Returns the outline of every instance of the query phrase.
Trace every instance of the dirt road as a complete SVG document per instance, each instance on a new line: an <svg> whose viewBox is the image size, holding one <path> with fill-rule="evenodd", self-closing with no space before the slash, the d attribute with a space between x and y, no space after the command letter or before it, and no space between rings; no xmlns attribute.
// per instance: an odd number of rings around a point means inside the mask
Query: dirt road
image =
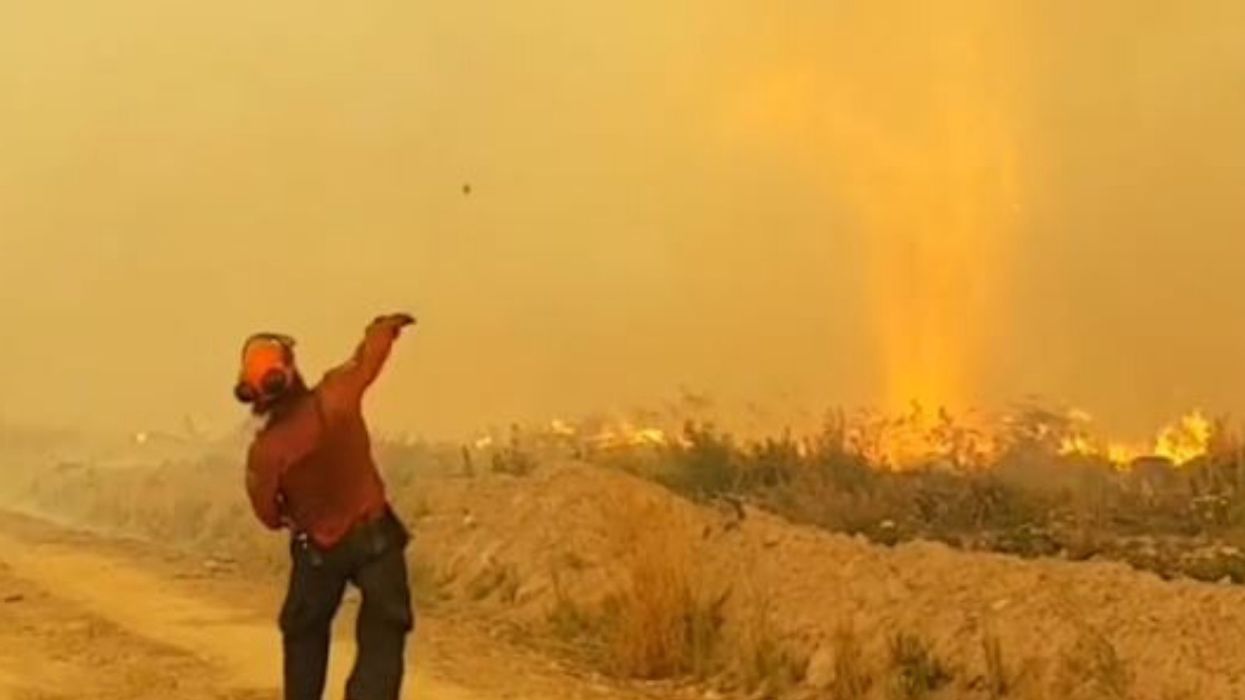
<svg viewBox="0 0 1245 700"><path fill-rule="evenodd" d="M209 699L254 700L279 697L280 643L272 618L280 597L279 585L247 580L234 572L206 571L201 563L180 559L134 543L107 540L10 514L0 514L0 700L118 699ZM551 700L555 698L609 700L637 697L599 682L571 677L548 661L492 641L482 630L466 630L423 616L420 620L405 697L441 700ZM356 606L348 603L338 623L328 698L338 697L354 650L349 638Z"/></svg>

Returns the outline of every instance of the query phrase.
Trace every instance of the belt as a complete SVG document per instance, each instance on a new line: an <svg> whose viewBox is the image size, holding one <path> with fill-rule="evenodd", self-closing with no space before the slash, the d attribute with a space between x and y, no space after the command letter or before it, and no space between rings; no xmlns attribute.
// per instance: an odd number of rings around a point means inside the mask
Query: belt
<svg viewBox="0 0 1245 700"><path fill-rule="evenodd" d="M345 566L353 568L378 557L392 550L405 548L410 538L409 532L389 506L378 516L353 526L339 542L327 548L318 545L306 531L299 531L293 535L293 546L305 555L313 566Z"/></svg>

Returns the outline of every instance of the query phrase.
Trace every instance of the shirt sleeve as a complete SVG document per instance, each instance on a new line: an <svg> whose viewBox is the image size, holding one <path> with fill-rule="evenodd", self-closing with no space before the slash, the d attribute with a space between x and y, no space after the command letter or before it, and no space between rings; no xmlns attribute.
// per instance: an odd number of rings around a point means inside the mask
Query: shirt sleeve
<svg viewBox="0 0 1245 700"><path fill-rule="evenodd" d="M399 334L400 326L396 320L390 317L381 317L372 322L365 331L364 337L349 360L328 373L324 385L327 389L331 403L336 405L340 402L356 402L361 400L364 393L379 375L391 352L392 347Z"/></svg>
<svg viewBox="0 0 1245 700"><path fill-rule="evenodd" d="M260 443L256 443L249 449L246 472L246 488L255 515L269 529L279 529L283 526L280 499L280 482L281 464L274 456L273 452L264 448Z"/></svg>

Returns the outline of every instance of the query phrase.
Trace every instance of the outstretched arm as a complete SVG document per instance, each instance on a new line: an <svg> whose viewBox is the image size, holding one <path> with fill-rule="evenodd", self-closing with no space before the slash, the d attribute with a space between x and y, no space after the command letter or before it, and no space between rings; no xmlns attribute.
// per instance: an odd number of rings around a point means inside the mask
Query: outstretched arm
<svg viewBox="0 0 1245 700"><path fill-rule="evenodd" d="M407 314L391 314L378 317L367 327L364 337L350 360L330 373L333 386L347 397L354 399L360 398L365 391L376 379L389 356L393 344L405 327L415 323L415 319Z"/></svg>

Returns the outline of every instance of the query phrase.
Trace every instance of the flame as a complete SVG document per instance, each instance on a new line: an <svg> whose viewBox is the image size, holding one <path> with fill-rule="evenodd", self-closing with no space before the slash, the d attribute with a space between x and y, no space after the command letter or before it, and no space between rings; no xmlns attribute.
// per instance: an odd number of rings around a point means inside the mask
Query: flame
<svg viewBox="0 0 1245 700"><path fill-rule="evenodd" d="M668 443L667 436L663 430L656 428L644 428L634 431L629 437L629 443L635 445L649 445L660 446Z"/></svg>
<svg viewBox="0 0 1245 700"><path fill-rule="evenodd" d="M933 415L922 412L915 404L911 412L895 418L868 417L849 426L846 432L850 449L880 468L900 470L916 467L944 464L960 469L986 468L995 463L1009 443L1008 430L1015 427L1014 418L1005 416L1001 419L971 413L953 417L945 409ZM1052 446L1058 456L1091 458L1105 461L1118 469L1128 469L1138 458L1155 457L1167 459L1177 466L1186 465L1210 453L1215 431L1214 424L1200 411L1189 412L1161 429L1149 443L1105 438L1094 433L1090 414L1077 409L1072 409L1062 414L1057 414L1053 423L1033 425L1029 436Z"/></svg>
<svg viewBox="0 0 1245 700"><path fill-rule="evenodd" d="M1132 444L1121 441L1100 441L1091 437L1084 426L1065 436L1061 439L1058 451L1060 455L1103 458L1119 468L1125 468L1138 459L1144 457L1156 457L1168 459L1177 466L1185 465L1209 453L1214 433L1213 423L1198 409L1182 416L1160 430L1149 445ZM1080 413L1087 418L1083 423L1088 423L1088 414Z"/></svg>
<svg viewBox="0 0 1245 700"><path fill-rule="evenodd" d="M550 421L549 430L553 435L566 436L573 436L577 434L577 429L566 421L556 418Z"/></svg>
<svg viewBox="0 0 1245 700"><path fill-rule="evenodd" d="M588 442L597 447L605 449L628 446L636 447L647 446L665 446L671 442L664 430L654 427L637 427L625 421L615 425L605 427L596 433L588 437Z"/></svg>
<svg viewBox="0 0 1245 700"><path fill-rule="evenodd" d="M1125 467L1140 457L1144 455L1145 450L1132 445L1120 442L1113 442L1108 444L1105 454L1107 460L1119 468Z"/></svg>
<svg viewBox="0 0 1245 700"><path fill-rule="evenodd" d="M1148 452L1145 448L1119 441L1102 441L1083 431L1078 431L1061 438L1057 451L1060 456L1067 457L1080 457L1101 459L1105 460L1118 469L1126 467L1139 457L1144 455Z"/></svg>
<svg viewBox="0 0 1245 700"><path fill-rule="evenodd" d="M1150 442L1138 442L1107 438L1094 431L1091 415L1076 408L1061 412L1038 411L1036 420L1027 419L1025 414L995 414L968 412L953 415L945 409L929 412L914 402L907 413L890 415L869 410L841 420L842 447L877 468L898 471L919 468L945 468L963 472L992 468L1013 445L1033 443L1062 457L1098 460L1121 470L1129 469L1138 458L1161 457L1180 467L1209 454L1216 435L1216 426L1200 409L1181 416L1158 431ZM618 450L691 446L691 437L653 425L644 425L625 420L594 420L579 422L556 418L522 432L526 435L551 444L574 444L596 450ZM818 438L793 438L794 449L802 458L813 454ZM496 436L484 435L473 442L481 451L497 444Z"/></svg>
<svg viewBox="0 0 1245 700"><path fill-rule="evenodd" d="M527 432L537 437L551 438L556 442L573 441L599 449L612 449L625 447L662 446L669 445L679 441L670 437L665 429L654 426L638 426L631 422L622 420L577 422L560 418L554 418L544 425L539 426Z"/></svg>
<svg viewBox="0 0 1245 700"><path fill-rule="evenodd" d="M1154 456L1165 457L1180 466L1208 454L1213 436L1213 424L1199 411L1195 411L1182 417L1176 422L1163 429L1157 437L1154 452Z"/></svg>
<svg viewBox="0 0 1245 700"><path fill-rule="evenodd" d="M1092 456L1096 455L1100 452L1087 435L1079 434L1080 433L1061 437L1058 453L1062 456Z"/></svg>
<svg viewBox="0 0 1245 700"><path fill-rule="evenodd" d="M934 464L947 464L959 468L977 469L985 467L997 457L1001 444L999 423L990 417L971 413L953 416L945 408L931 414L926 412L915 402L909 412L897 417L880 417L870 414L847 428L848 447L870 463L891 470L902 470Z"/></svg>

